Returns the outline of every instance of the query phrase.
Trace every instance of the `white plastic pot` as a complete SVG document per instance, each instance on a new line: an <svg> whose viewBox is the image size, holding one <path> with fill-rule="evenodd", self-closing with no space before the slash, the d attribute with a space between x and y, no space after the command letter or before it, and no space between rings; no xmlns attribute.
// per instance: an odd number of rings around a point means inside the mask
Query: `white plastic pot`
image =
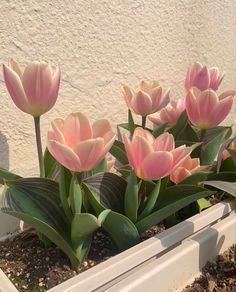
<svg viewBox="0 0 236 292"><path fill-rule="evenodd" d="M141 243L80 274L49 290L50 292L107 291L156 291L160 292L173 291L180 291L184 286L192 281L194 277L198 275L201 269L209 259L214 259L218 253L222 252L236 242L236 216L232 208L232 204L226 202L222 202L196 215ZM0 287L0 292L17 291L5 275L1 272L0 277L0 285L4 284L6 286Z"/></svg>

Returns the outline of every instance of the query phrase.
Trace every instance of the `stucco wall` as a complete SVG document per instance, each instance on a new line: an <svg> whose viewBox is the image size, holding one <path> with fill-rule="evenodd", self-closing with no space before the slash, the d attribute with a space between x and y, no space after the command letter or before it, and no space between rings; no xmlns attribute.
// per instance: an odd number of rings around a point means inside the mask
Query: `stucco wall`
<svg viewBox="0 0 236 292"><path fill-rule="evenodd" d="M62 71L62 80L60 94L55 108L42 117L42 130L45 146L45 136L50 120L57 117L64 117L72 111L83 111L93 119L107 117L114 125L118 122L123 122L126 117L125 103L120 93L120 84L136 85L139 79L161 79L166 86L172 86L172 97L180 97L183 93L183 83L188 65L192 62L198 60L210 66L216 65L227 74L222 89L235 89L235 1L207 0L93 0L76 0L72 1L60 0L1 0L0 5L0 36L1 44L0 57L1 63L7 63L9 58L13 57L23 65L32 60L46 60L54 64L60 63ZM37 171L36 149L34 144L33 125L32 118L18 110L8 96L2 82L0 88L1 105L0 110L0 165L25 175L31 174Z"/></svg>

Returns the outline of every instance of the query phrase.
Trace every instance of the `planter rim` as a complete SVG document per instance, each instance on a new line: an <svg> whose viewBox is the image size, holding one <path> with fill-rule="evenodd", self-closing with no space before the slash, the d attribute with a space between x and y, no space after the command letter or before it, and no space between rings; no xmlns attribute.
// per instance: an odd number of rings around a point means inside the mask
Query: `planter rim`
<svg viewBox="0 0 236 292"><path fill-rule="evenodd" d="M181 243L201 230L213 224L222 218L231 213L234 207L232 201L223 201L198 214L193 216L182 222L129 249L72 278L48 290L49 292L74 291L92 291L101 287L110 287L114 285L118 282L146 266L154 258L160 257L160 258ZM14 287L15 291L17 290L4 273L0 270L0 284L4 280Z"/></svg>

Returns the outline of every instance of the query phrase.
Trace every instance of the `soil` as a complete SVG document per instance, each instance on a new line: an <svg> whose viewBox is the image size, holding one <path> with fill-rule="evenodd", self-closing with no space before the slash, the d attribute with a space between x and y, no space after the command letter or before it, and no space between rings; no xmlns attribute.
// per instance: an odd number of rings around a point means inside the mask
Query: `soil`
<svg viewBox="0 0 236 292"><path fill-rule="evenodd" d="M203 269L202 274L199 278L195 279L194 283L190 286L187 287L181 292L236 292L236 268L234 262L234 248L232 247L222 254L218 256L216 262L208 262Z"/></svg>
<svg viewBox="0 0 236 292"><path fill-rule="evenodd" d="M108 235L102 230L98 230L94 235L90 252L86 260L77 272L70 268L70 263L68 259L61 250L54 246L46 248L39 239L34 229L30 229L21 233L12 239L0 242L0 267L17 288L20 291L31 291L40 292L45 291L86 270L110 258L118 253ZM159 225L152 227L143 234L142 239L145 240L164 230L165 228L163 224L159 224Z"/></svg>

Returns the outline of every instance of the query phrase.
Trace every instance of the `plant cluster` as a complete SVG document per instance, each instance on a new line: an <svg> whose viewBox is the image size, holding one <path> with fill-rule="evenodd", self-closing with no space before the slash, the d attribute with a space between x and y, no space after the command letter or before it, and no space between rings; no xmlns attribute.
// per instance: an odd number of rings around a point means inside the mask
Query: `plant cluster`
<svg viewBox="0 0 236 292"><path fill-rule="evenodd" d="M5 186L1 198L1 210L26 222L37 230L40 238L45 244L54 243L68 256L73 267L77 268L81 265L89 251L93 234L98 228L102 228L108 233L118 250L122 251L140 242L142 233L149 228L172 216L177 217L178 211L191 205L200 210L210 204L204 199L217 193L216 188L235 196L236 166L236 140L231 127L218 126L232 110L234 91L228 91L218 94L217 90L224 77L217 68L207 68L198 63L191 65L187 73L185 84L186 94L181 100L170 99L170 90L164 90L158 81L149 82L141 81L137 89L122 86L122 93L128 108L128 122L117 125L117 136L108 121L103 119L91 124L87 116L80 112L72 113L64 120L59 118L51 122L47 137L47 147L43 156L40 133L40 116L50 110L55 104L59 89L61 72L58 65L54 71L46 62L32 62L23 71L16 61L12 60L8 66L3 65L3 74L6 87L15 105L24 112L33 116L34 120L38 153L40 176L25 178L1 168L0 173L0 183ZM140 125L134 122L133 114L140 116ZM152 129L147 126L147 120L154 125ZM112 159L107 158L108 153L112 155Z"/></svg>

